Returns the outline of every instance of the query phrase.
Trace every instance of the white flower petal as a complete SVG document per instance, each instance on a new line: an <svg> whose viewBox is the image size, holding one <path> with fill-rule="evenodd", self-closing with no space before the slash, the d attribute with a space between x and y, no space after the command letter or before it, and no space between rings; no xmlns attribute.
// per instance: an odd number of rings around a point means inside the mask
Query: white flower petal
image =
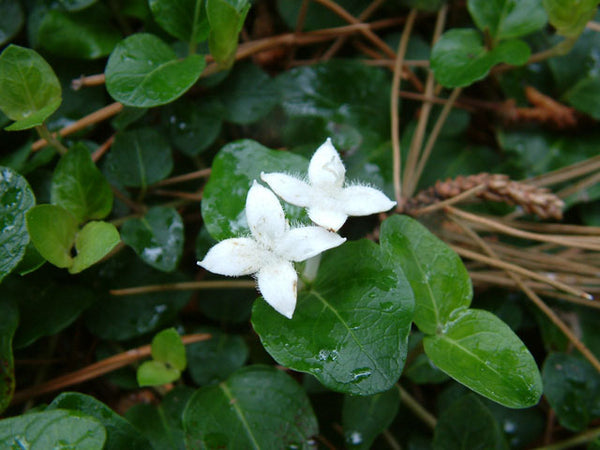
<svg viewBox="0 0 600 450"><path fill-rule="evenodd" d="M268 184L271 189L280 197L285 201L291 204L303 207L310 205L311 191L311 186L299 179L283 173L261 173L261 179Z"/></svg>
<svg viewBox="0 0 600 450"><path fill-rule="evenodd" d="M357 186L344 187L340 200L342 204L341 207L345 213L351 216L363 216L381 212L387 211L394 207L396 203L388 198L385 194L377 189L365 186Z"/></svg>
<svg viewBox="0 0 600 450"><path fill-rule="evenodd" d="M340 229L347 219L348 215L336 209L328 208L313 207L308 209L308 214L310 218L314 223L331 231L336 231Z"/></svg>
<svg viewBox="0 0 600 450"><path fill-rule="evenodd" d="M257 275L258 287L264 299L268 303L278 312L291 320L296 305L297 287L297 274L291 263L286 261L281 261L277 264L271 264L262 268Z"/></svg>
<svg viewBox="0 0 600 450"><path fill-rule="evenodd" d="M264 263L265 252L253 239L247 238L232 238L221 241L211 248L202 261L196 263L200 266L211 272L228 276L239 276L252 274L258 272Z"/></svg>
<svg viewBox="0 0 600 450"><path fill-rule="evenodd" d="M333 232L327 231L322 227L304 227L292 229L288 231L275 250L278 255L288 260L295 261L303 261L321 253L326 250L336 247L342 244L346 239Z"/></svg>
<svg viewBox="0 0 600 450"><path fill-rule="evenodd" d="M310 185L327 189L329 187L342 187L345 177L345 168L336 149L333 145L329 137L325 143L318 148L311 159L308 170Z"/></svg>
<svg viewBox="0 0 600 450"><path fill-rule="evenodd" d="M246 202L246 216L248 225L254 238L269 248L283 236L287 229L287 226L283 209L278 199L272 191L255 182L248 192Z"/></svg>

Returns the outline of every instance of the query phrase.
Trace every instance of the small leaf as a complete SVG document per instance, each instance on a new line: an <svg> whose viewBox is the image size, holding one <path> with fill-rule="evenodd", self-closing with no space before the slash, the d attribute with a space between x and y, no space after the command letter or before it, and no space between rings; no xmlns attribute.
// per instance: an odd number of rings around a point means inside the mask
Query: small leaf
<svg viewBox="0 0 600 450"><path fill-rule="evenodd" d="M178 333L173 327L162 331L153 337L151 350L153 359L160 362L168 364L174 368L183 371L187 366L185 346L184 346Z"/></svg>
<svg viewBox="0 0 600 450"><path fill-rule="evenodd" d="M50 66L38 53L33 50L11 44L0 53L0 90L3 94L0 98L0 110L10 118L16 122L5 129L10 130L20 130L41 125L59 106L61 102L61 89L60 84L54 72Z"/></svg>
<svg viewBox="0 0 600 450"><path fill-rule="evenodd" d="M85 448L91 450L103 450L106 437L106 431L100 422L93 418L76 411L58 410L34 412L6 419L0 421L0 447L10 449L34 448L47 449Z"/></svg>
<svg viewBox="0 0 600 450"><path fill-rule="evenodd" d="M131 219L124 223L121 232L124 243L132 247L144 262L157 269L168 272L175 270L179 262L183 250L184 236L183 222L180 215L174 208L157 206L149 209L144 217Z"/></svg>
<svg viewBox="0 0 600 450"><path fill-rule="evenodd" d="M469 29L451 29L443 34L433 48L430 62L437 81L445 87L458 87L467 86L485 77L493 66L502 62L516 66L525 64L530 56L530 50L527 44L522 41L515 39L501 42L491 50L486 49L481 35L477 30Z"/></svg>
<svg viewBox="0 0 600 450"><path fill-rule="evenodd" d="M382 223L380 235L381 247L392 255L401 267L410 283L415 297L415 308L414 321L421 331L428 334L434 334L448 322L455 311L469 307L472 297L472 285L466 269L457 254L444 243L415 220L407 216L392 216Z"/></svg>
<svg viewBox="0 0 600 450"><path fill-rule="evenodd" d="M137 371L137 380L140 387L149 386L158 386L173 382L180 378L181 374L181 371L175 368L169 366L162 362L153 360L151 361L146 361L140 365Z"/></svg>
<svg viewBox="0 0 600 450"><path fill-rule="evenodd" d="M3 317L0 321L0 414L10 405L15 387L15 380L13 350L13 337L19 322L19 312L14 301L3 297L0 301L0 317Z"/></svg>
<svg viewBox="0 0 600 450"><path fill-rule="evenodd" d="M51 192L52 203L62 207L68 211L81 223L93 219L102 219L110 213L113 203L113 195L110 185L91 159L90 152L83 144L76 144L61 158L55 169L52 181Z"/></svg>
<svg viewBox="0 0 600 450"><path fill-rule="evenodd" d="M164 42L152 34L140 33L128 37L119 43L109 57L105 70L107 90L114 99L128 106L141 107L146 108L165 104L173 101L182 95L197 81L205 66L205 61L204 57L194 54L182 60L178 59L174 51Z"/></svg>
<svg viewBox="0 0 600 450"><path fill-rule="evenodd" d="M563 94L563 98L570 104L578 110L588 114L596 120L600 120L600 81L597 76L588 76L581 79L567 91Z"/></svg>
<svg viewBox="0 0 600 450"><path fill-rule="evenodd" d="M238 36L251 5L248 0L237 0L233 1L223 0L206 0L206 10L208 21L210 25L209 42L210 52L221 68L226 69L233 65L238 42Z"/></svg>
<svg viewBox="0 0 600 450"><path fill-rule="evenodd" d="M290 320L274 311L262 298L255 302L252 317L252 324L265 348L278 363L294 370L311 373L323 384L332 390L359 395L370 395L390 389L400 376L406 357L408 336L412 318L414 301L412 291L402 271L378 246L367 240L362 240L348 243L324 253L317 277L312 285L299 293L294 317Z"/></svg>
<svg viewBox="0 0 600 450"><path fill-rule="evenodd" d="M13 0L0 0L0 11L2 11L2 15L0 15L0 45L3 45L12 39L18 32L21 28L24 22L24 14L20 2L16 2Z"/></svg>
<svg viewBox="0 0 600 450"><path fill-rule="evenodd" d="M491 313L482 310L470 309L456 313L440 332L434 336L425 336L424 347L426 353L435 365L456 380L481 395L510 408L525 408L537 404L542 393L542 381L534 359L517 335L503 322Z"/></svg>
<svg viewBox="0 0 600 450"><path fill-rule="evenodd" d="M295 447L301 449L307 449L311 447L308 441L318 433L318 424L306 393L289 375L272 367L264 366L250 366L242 369L235 373L226 381L214 386L201 388L191 397L183 414L183 422L188 448L263 448L267 449Z"/></svg>
<svg viewBox="0 0 600 450"><path fill-rule="evenodd" d="M492 38L497 41L524 36L540 29L546 24L547 18L546 14L542 6L542 0L468 0L468 8L471 15L478 28L483 32L489 32Z"/></svg>
<svg viewBox="0 0 600 450"><path fill-rule="evenodd" d="M5 167L0 167L0 281L17 266L24 256L29 240L29 236L26 226L25 214L35 205L34 195L26 180L12 169Z"/></svg>
<svg viewBox="0 0 600 450"><path fill-rule="evenodd" d="M84 270L99 261L111 251L120 241L119 232L113 224L101 221L88 222L78 233L75 242L75 246L77 254L73 260L73 264L69 269L70 273L75 274Z"/></svg>
<svg viewBox="0 0 600 450"><path fill-rule="evenodd" d="M210 30L205 8L206 0L149 0L149 5L155 20L162 28L173 36L185 42L199 43L207 39Z"/></svg>
<svg viewBox="0 0 600 450"><path fill-rule="evenodd" d="M575 38L579 36L585 28L587 23L593 19L598 9L598 0L542 0L549 19L550 24L556 29L557 34L569 38Z"/></svg>

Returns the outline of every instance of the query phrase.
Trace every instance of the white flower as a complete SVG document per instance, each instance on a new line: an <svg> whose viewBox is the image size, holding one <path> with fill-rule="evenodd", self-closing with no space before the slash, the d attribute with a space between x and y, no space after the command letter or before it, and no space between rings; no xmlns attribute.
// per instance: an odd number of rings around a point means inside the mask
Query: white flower
<svg viewBox="0 0 600 450"><path fill-rule="evenodd" d="M336 234L315 226L290 229L279 201L270 190L254 182L248 193L246 201L246 219L251 232L251 237L234 238L223 240L211 248L203 260L198 262L200 266L214 273L229 276L239 276L256 274L258 287L264 299L278 312L291 319L296 306L297 274L292 263L306 260L326 250L340 245L347 240Z"/></svg>
<svg viewBox="0 0 600 450"><path fill-rule="evenodd" d="M266 182L273 191L288 203L307 208L308 214L313 222L332 231L337 231L345 222L348 216L363 216L386 211L392 208L396 203L388 198L379 190L368 186L356 185L344 187L345 173L345 168L329 137L316 151L311 159L308 170L308 177L309 183L284 173L261 173L261 179Z"/></svg>

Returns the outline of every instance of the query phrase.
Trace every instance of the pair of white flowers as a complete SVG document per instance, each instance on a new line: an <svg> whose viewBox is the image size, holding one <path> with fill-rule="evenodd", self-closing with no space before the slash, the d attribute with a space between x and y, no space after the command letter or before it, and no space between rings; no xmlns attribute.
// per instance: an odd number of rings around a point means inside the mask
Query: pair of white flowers
<svg viewBox="0 0 600 450"><path fill-rule="evenodd" d="M199 265L209 271L226 276L239 276L255 274L259 290L265 300L278 312L291 319L296 306L297 288L297 274L292 263L303 261L342 244L346 239L336 233L349 216L363 216L390 210L395 204L380 191L371 187L356 185L344 187L345 168L329 137L317 150L311 159L308 170L308 183L302 180L284 173L261 173L261 180L268 184L272 191L254 182L247 195L245 211L251 237L240 237L223 240L211 248ZM273 192L289 203L306 208L310 218L317 226L302 227L290 229L279 201Z"/></svg>

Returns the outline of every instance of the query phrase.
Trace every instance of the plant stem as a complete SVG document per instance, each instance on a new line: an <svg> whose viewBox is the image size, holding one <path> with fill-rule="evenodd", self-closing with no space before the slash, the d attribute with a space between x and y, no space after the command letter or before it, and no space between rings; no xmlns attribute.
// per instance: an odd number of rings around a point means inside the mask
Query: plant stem
<svg viewBox="0 0 600 450"><path fill-rule="evenodd" d="M437 423L437 419L429 412L408 393L400 384L396 383L396 386L400 394L401 402L405 405L426 425L432 430L434 430Z"/></svg>
<svg viewBox="0 0 600 450"><path fill-rule="evenodd" d="M556 450L571 449L575 447L592 441L600 436L600 427L598 427L587 431L568 439L549 445L535 448L534 450Z"/></svg>
<svg viewBox="0 0 600 450"><path fill-rule="evenodd" d="M59 154L63 155L67 153L68 149L59 141L56 138L48 129L45 123L41 125L35 127L40 137L44 140L45 144L49 144L57 150ZM33 144L32 147L33 150Z"/></svg>
<svg viewBox="0 0 600 450"><path fill-rule="evenodd" d="M256 285L255 281L245 280L239 281L205 281L185 282L156 285L141 286L128 288L110 290L109 293L116 296L129 295L135 295L139 294L166 291L189 290L216 289L236 289L243 288L254 289Z"/></svg>

